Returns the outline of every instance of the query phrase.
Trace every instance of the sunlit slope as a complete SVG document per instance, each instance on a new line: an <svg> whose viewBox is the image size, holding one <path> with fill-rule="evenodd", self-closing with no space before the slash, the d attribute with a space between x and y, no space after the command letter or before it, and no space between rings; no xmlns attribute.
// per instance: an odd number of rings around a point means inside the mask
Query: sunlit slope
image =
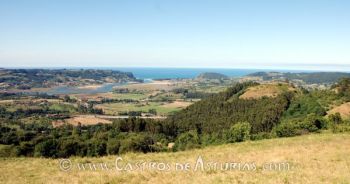
<svg viewBox="0 0 350 184"><path fill-rule="evenodd" d="M1 159L0 170L0 179L1 183L150 183L154 184L159 183L274 183L350 183L350 134L325 134L316 134L290 138L285 138L265 140L253 142L247 142L217 146L205 147L207 148L174 153L162 153L140 154L129 153L125 155L121 155L123 162L119 164L122 168L128 162L134 163L143 161L148 162L167 163L172 166L176 163L189 163L191 167L189 171L181 171L172 169L168 171L160 171L156 169L149 169L126 172L116 171L112 166L109 171L98 168L95 172L88 169L81 171L77 167L73 167L70 171L61 171L59 165L59 159L21 158L15 158ZM256 163L256 170L225 170L215 169L200 171L201 170L193 171L198 156L202 156L204 163L214 162L223 163L231 162L248 163ZM105 163L113 165L117 156L109 156L100 158L70 158L73 165L77 163ZM278 163L285 162L290 164L290 169L281 171L276 170L270 171L263 170L263 163Z"/></svg>

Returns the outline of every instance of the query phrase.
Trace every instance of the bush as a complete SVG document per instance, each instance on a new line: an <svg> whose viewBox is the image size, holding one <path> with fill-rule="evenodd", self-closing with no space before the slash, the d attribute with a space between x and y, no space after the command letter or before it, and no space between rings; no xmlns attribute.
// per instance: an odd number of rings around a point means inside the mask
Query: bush
<svg viewBox="0 0 350 184"><path fill-rule="evenodd" d="M79 150L79 146L78 142L72 139L62 139L64 140L60 140L58 153L59 157L65 157L65 158L73 155L77 155L77 154Z"/></svg>
<svg viewBox="0 0 350 184"><path fill-rule="evenodd" d="M130 134L126 137L128 138L123 139L120 144L119 153L132 152L143 152L145 153L153 151L151 145L155 144L154 143L153 139L149 135L141 134Z"/></svg>
<svg viewBox="0 0 350 184"><path fill-rule="evenodd" d="M174 149L175 150L184 150L196 148L200 147L199 144L200 143L198 135L196 131L191 130L191 131L184 133L179 135L175 142Z"/></svg>
<svg viewBox="0 0 350 184"><path fill-rule="evenodd" d="M337 113L329 115L329 117L328 118L331 124L339 124L343 123L342 117L341 117L340 113L337 112Z"/></svg>
<svg viewBox="0 0 350 184"><path fill-rule="evenodd" d="M329 121L332 132L335 133L350 132L350 121L348 120L343 120L340 115L341 114L337 113L333 115L330 115L329 117Z"/></svg>
<svg viewBox="0 0 350 184"><path fill-rule="evenodd" d="M116 139L109 139L107 143L107 153L111 155L116 154L120 153L119 152L120 145L120 141Z"/></svg>
<svg viewBox="0 0 350 184"><path fill-rule="evenodd" d="M310 116L309 114L305 120L298 123L299 129L304 129L308 131L309 132L315 132L319 130L327 127L327 124L324 118L316 116L315 114L311 114Z"/></svg>
<svg viewBox="0 0 350 184"><path fill-rule="evenodd" d="M209 145L213 145L224 144L226 142L226 138L225 133L213 133L209 134L202 134L200 137L201 146L202 145L204 146Z"/></svg>
<svg viewBox="0 0 350 184"><path fill-rule="evenodd" d="M53 158L57 157L58 148L58 144L56 140L50 139L36 145L35 147L34 156L39 157L53 157Z"/></svg>
<svg viewBox="0 0 350 184"><path fill-rule="evenodd" d="M303 134L311 132L316 132L327 127L327 123L325 119L314 114L310 114L312 115L308 115L305 119L295 119L283 122L276 127L273 131L273 133L275 133L277 137L289 137Z"/></svg>
<svg viewBox="0 0 350 184"><path fill-rule="evenodd" d="M277 137L290 137L298 135L302 134L300 133L302 132L298 131L299 129L297 124L293 122L284 122L280 124L272 131L276 134Z"/></svg>
<svg viewBox="0 0 350 184"><path fill-rule="evenodd" d="M33 156L34 150L33 144L30 142L21 142L19 146L17 146L17 156Z"/></svg>
<svg viewBox="0 0 350 184"><path fill-rule="evenodd" d="M263 132L256 134L252 134L250 137L251 140L256 140L269 139L273 137L271 133Z"/></svg>
<svg viewBox="0 0 350 184"><path fill-rule="evenodd" d="M17 156L17 151L15 146L13 145L0 145L0 157L13 157Z"/></svg>
<svg viewBox="0 0 350 184"><path fill-rule="evenodd" d="M227 137L227 141L232 143L233 142L241 142L249 139L250 138L250 134L251 126L249 123L245 122L241 123L237 123L231 127L229 132L228 133Z"/></svg>
<svg viewBox="0 0 350 184"><path fill-rule="evenodd" d="M332 126L332 128L331 128L333 133L339 133L350 132L350 125L348 124L341 124L337 125Z"/></svg>

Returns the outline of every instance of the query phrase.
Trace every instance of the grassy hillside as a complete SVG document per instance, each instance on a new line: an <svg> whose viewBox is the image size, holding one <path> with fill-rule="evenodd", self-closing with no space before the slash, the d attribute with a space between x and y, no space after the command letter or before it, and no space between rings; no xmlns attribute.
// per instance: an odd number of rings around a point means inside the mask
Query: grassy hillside
<svg viewBox="0 0 350 184"><path fill-rule="evenodd" d="M345 103L335 107L326 113L329 114L333 114L340 113L341 117L344 119L349 119L350 115L350 102L346 102L348 103Z"/></svg>
<svg viewBox="0 0 350 184"><path fill-rule="evenodd" d="M268 84L263 84L256 86L250 87L238 98L243 99L258 99L264 97L276 97L281 94L290 91L297 91L296 89L288 84L284 83L270 83Z"/></svg>
<svg viewBox="0 0 350 184"><path fill-rule="evenodd" d="M61 171L59 168L59 159L25 158L0 158L0 179L1 183L154 183L231 183L301 183L305 184L310 183L350 183L350 134L332 134L324 133L288 138L273 139L251 142L252 141L216 146L211 146L206 148L174 153L151 153L147 154L135 153L128 153L121 156L124 162L120 163L122 167L127 161L133 163L142 161L146 162L169 163L172 169L169 171L160 171L149 169L142 171L137 171L123 172L114 170L113 166L117 156L110 156L98 158L80 158L76 157L70 158L73 165L71 171ZM226 162L255 163L258 169L249 171L240 170L222 171L218 169L199 171L175 171L172 166L176 163L183 163L188 162L193 169L198 156L202 156L204 163L215 162L223 163ZM94 171L87 169L81 172L76 166L77 163L92 163L96 164L104 162L112 167L109 171L98 169ZM290 164L290 169L282 171L273 170L267 171L263 169L262 164L271 162L276 163L286 162Z"/></svg>

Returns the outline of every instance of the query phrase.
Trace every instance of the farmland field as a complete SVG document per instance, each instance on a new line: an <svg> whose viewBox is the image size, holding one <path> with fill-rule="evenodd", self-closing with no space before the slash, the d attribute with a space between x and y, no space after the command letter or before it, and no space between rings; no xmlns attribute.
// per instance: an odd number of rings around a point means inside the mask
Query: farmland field
<svg viewBox="0 0 350 184"><path fill-rule="evenodd" d="M190 102L175 102L171 103L161 102L150 102L146 103L137 104L125 103L114 103L98 105L95 107L103 109L105 114L114 115L116 111L117 112L138 111L146 111L146 112L151 109L155 109L159 115L165 115L172 112L180 110L185 107L191 104Z"/></svg>

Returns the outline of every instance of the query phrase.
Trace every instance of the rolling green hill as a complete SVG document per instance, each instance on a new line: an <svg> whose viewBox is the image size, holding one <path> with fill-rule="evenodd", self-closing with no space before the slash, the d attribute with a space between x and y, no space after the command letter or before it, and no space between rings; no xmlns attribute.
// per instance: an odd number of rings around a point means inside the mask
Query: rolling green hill
<svg viewBox="0 0 350 184"><path fill-rule="evenodd" d="M241 122L249 122L252 127L251 133L267 132L271 131L272 127L278 123L283 113L288 108L293 92L288 92L282 93L274 98L250 99L240 99L239 96L248 88L259 85L255 83L245 83L241 84L238 84L224 92L211 96L196 103L177 113L168 119L168 123L174 126L169 129L177 132L172 132L174 135L191 130L195 130L202 133L222 133L223 130L226 130L236 123Z"/></svg>

